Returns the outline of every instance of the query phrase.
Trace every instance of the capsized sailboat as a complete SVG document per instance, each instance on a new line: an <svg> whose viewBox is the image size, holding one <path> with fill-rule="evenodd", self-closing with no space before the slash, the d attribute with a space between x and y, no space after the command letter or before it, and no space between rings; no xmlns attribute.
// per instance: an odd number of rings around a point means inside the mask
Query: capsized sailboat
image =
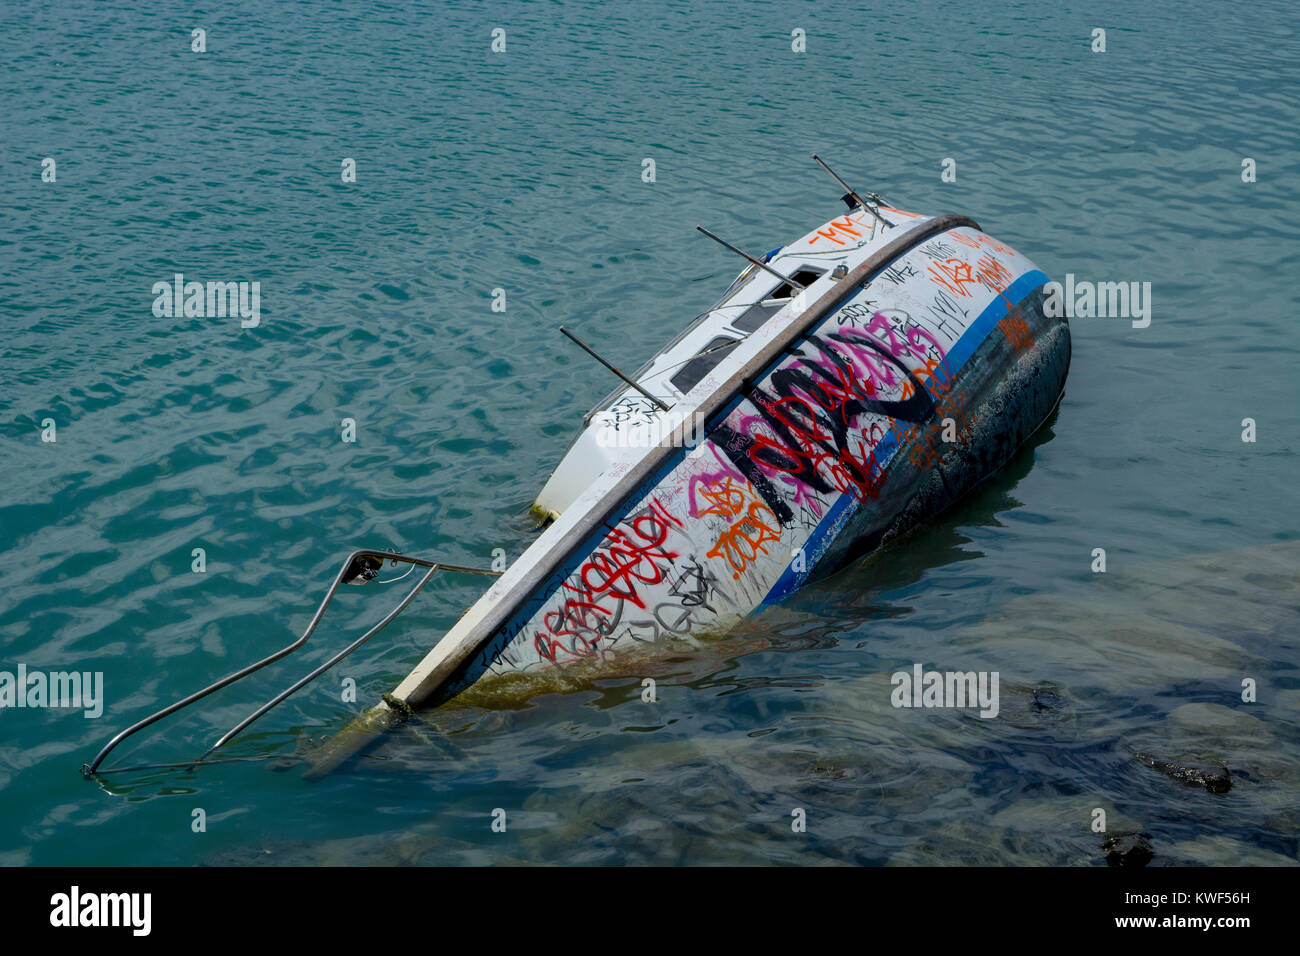
<svg viewBox="0 0 1300 956"><path fill-rule="evenodd" d="M317 773L335 766L379 731L417 709L445 702L487 677L611 660L624 652L645 652L671 639L727 631L748 614L857 559L936 514L1002 467L1049 415L1062 395L1070 359L1069 324L1043 309L1049 278L1026 257L962 215L927 216L893 207L874 194L859 195L838 178L849 210L761 258L753 257L719 299L637 372L620 376L621 384L584 416L583 426L535 500L534 510L547 525L526 552L495 581L390 694L351 725L317 763ZM259 710L215 744L213 750L388 624L437 570L477 571L368 550L351 555L303 637L289 647L119 734L86 771L90 773L121 738L299 647L314 629L339 584L372 578L380 560L396 557L427 572L393 613L354 644Z"/></svg>

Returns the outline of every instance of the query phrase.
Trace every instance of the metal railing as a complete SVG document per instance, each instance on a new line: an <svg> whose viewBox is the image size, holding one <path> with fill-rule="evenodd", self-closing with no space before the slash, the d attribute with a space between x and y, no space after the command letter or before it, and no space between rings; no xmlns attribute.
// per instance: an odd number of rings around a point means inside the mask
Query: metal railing
<svg viewBox="0 0 1300 956"><path fill-rule="evenodd" d="M436 562L397 553L362 549L349 555L302 635L292 643L255 663L247 666L156 712L120 732L107 743L91 763L82 765L81 771L88 779L99 774L166 767L192 767L204 762L209 755L227 743L263 715L352 653L385 627L404 610L438 571L497 576L501 572ZM124 740L162 719L224 688L289 655L304 645L314 632L341 584L346 583L363 584L373 579L385 560L427 569L424 574L399 603L385 617L345 648L252 713L224 735L196 760L184 763L109 768L99 771L100 763Z"/></svg>

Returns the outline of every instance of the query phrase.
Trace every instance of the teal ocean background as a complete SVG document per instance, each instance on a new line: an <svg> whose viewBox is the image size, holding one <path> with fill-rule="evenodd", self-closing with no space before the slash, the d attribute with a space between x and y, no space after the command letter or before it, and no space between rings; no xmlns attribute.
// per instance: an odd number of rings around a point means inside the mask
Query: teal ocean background
<svg viewBox="0 0 1300 956"><path fill-rule="evenodd" d="M1300 513L1297 503L1300 116L1294 4L938 3L580 3L5 3L0 13L0 669L103 671L105 711L0 710L0 862L11 865L639 863L1103 864L1107 836L1148 833L1157 864L1296 864L1300 843ZM486 566L498 547L514 560L536 534L527 509L588 409L614 382L555 330L566 323L622 367L637 367L725 289L740 263L692 230L700 222L755 252L790 242L843 208L814 151L854 184L919 213L967 213L1057 279L1151 282L1152 323L1076 318L1071 375L1060 411L1005 472L920 534L749 620L738 632L655 662L659 703L641 701L641 674L617 675L562 692L426 713L335 774L310 782L289 758L83 779L77 770L121 727L292 640L350 548L370 545ZM231 755L291 758L330 736L396 684L478 594L476 580L439 579L383 635L239 738ZM244 715L345 644L400 596L396 586L349 590L304 651L130 741L109 762L152 763L193 758ZM913 667L1000 672L1000 717L890 707L890 674ZM186 279L261 282L261 321L153 316L154 282ZM1226 795L1183 784L1135 759L1135 752L1234 774ZM341 419L357 420L356 444L340 441ZM940 182L943 158L957 160L957 182ZM340 181L343 158L356 159L356 184ZM191 52L193 28L206 29L207 53ZM1093 549L1106 549L1107 573L1092 574ZM491 311L493 288L506 289L507 312ZM493 809L507 810L507 832L492 832Z"/></svg>

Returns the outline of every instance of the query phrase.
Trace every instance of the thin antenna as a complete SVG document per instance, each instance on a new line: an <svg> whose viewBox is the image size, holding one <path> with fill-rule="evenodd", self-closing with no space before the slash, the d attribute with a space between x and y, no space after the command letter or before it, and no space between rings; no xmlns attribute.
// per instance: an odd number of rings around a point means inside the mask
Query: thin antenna
<svg viewBox="0 0 1300 956"><path fill-rule="evenodd" d="M786 283L801 290L807 289L805 285L776 271L763 262L740 249L701 226L697 225L697 230L734 252Z"/></svg>
<svg viewBox="0 0 1300 956"><path fill-rule="evenodd" d="M561 326L558 330L583 349L622 380L663 411L670 411L670 406L658 399L602 357L574 334L568 331L565 327Z"/></svg>
<svg viewBox="0 0 1300 956"><path fill-rule="evenodd" d="M817 154L813 154L813 159L818 162L860 207L869 213L886 226L893 227L895 224L882 217L877 210L835 173ZM870 192L869 196L878 203L881 202L880 196Z"/></svg>

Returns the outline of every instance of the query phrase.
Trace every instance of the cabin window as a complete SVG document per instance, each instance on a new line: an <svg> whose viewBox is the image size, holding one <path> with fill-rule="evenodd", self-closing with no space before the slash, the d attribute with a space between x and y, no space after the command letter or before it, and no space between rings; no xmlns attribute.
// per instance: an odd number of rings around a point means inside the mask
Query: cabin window
<svg viewBox="0 0 1300 956"><path fill-rule="evenodd" d="M748 333L756 330L769 320L788 300L778 300L766 299L751 306L737 318L730 323L736 330Z"/></svg>
<svg viewBox="0 0 1300 956"><path fill-rule="evenodd" d="M692 359L683 366L670 380L673 386L683 394L688 392L727 356L740 341L729 337L721 336L713 339Z"/></svg>
<svg viewBox="0 0 1300 956"><path fill-rule="evenodd" d="M783 307L787 304L797 290L790 283L782 283L763 299L751 306L730 324L738 330L746 333L753 332L764 324ZM808 268L801 268L793 274L791 278L806 287L811 285L816 279L823 275L825 271Z"/></svg>

